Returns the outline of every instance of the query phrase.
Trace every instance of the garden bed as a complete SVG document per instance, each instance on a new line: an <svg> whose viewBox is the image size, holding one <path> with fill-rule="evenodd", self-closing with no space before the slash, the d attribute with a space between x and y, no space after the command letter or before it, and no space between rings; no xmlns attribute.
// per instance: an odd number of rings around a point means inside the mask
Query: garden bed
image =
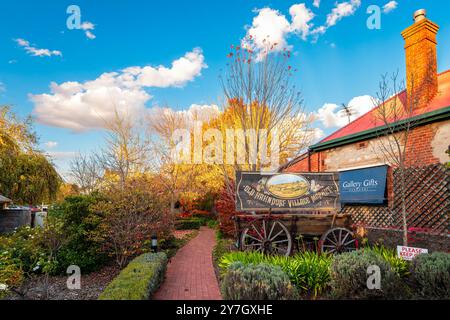
<svg viewBox="0 0 450 320"><path fill-rule="evenodd" d="M41 275L26 279L20 291L23 294L11 293L4 299L9 300L97 300L99 296L113 279L119 274L120 270L117 266L113 265L114 266L107 266L96 272L87 275L81 276L81 290L69 290L67 287L67 276L50 276L48 279L48 290L46 290L46 285L45 276Z"/></svg>
<svg viewBox="0 0 450 320"><path fill-rule="evenodd" d="M224 299L236 300L273 299L279 300L294 299L331 299L392 300L425 299L446 300L450 299L450 255L446 253L436 253L420 255L410 262L399 259L395 251L381 247L367 248L359 250L335 255L323 254L307 251L288 257L268 255L257 252L230 252L221 256L218 264L220 275L221 289ZM368 277L375 272L379 272L378 285L375 277ZM292 291L291 284L294 289L298 294ZM255 273L256 268L261 271Z"/></svg>

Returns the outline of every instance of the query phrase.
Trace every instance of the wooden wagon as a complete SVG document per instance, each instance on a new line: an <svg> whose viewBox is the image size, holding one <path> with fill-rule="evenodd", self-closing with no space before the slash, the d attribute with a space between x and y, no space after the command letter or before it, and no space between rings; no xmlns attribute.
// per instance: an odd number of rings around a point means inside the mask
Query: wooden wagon
<svg viewBox="0 0 450 320"><path fill-rule="evenodd" d="M351 215L340 213L339 186L338 174L332 173L278 174L272 175L250 172L238 172L237 177L237 195L236 204L238 212L248 211L248 213L238 215L234 217L236 228L237 241L241 250L247 250L258 251L270 254L290 255L300 240L317 239L317 249L323 252L338 253L355 250L358 246L352 230L352 224ZM288 195L284 194L287 189Z"/></svg>

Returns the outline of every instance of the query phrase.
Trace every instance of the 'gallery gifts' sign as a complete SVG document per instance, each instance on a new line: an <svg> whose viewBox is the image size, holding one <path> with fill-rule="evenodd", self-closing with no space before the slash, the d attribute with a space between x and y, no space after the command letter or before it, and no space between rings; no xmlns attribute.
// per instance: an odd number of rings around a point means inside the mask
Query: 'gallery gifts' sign
<svg viewBox="0 0 450 320"><path fill-rule="evenodd" d="M270 174L258 172L238 172L236 178L237 195L236 200L236 205L237 211L316 211L320 210L325 211L332 211L340 209L339 191L339 175L335 173Z"/></svg>
<svg viewBox="0 0 450 320"><path fill-rule="evenodd" d="M401 259L410 261L414 259L417 256L421 254L428 254L428 250L426 249L418 248L403 246L398 246L397 249L398 257L403 258Z"/></svg>

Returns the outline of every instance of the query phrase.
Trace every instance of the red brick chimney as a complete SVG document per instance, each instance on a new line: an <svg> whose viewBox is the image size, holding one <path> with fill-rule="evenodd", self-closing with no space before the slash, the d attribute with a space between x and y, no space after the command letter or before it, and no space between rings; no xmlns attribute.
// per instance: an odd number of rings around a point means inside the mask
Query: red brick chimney
<svg viewBox="0 0 450 320"><path fill-rule="evenodd" d="M427 19L425 8L414 12L414 24L403 31L402 35L405 41L406 65L406 84L409 101L411 102L410 108L416 109L426 107L438 92L437 65L437 46L436 35L439 29L438 25Z"/></svg>

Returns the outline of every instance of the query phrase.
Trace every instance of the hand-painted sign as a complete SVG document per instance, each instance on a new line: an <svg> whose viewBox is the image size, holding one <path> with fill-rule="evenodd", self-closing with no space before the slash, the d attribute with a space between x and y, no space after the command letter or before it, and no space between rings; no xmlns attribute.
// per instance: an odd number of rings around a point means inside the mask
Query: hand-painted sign
<svg viewBox="0 0 450 320"><path fill-rule="evenodd" d="M340 172L340 182L341 202L349 204L383 204L386 199L385 195L386 191L387 170L387 166L380 166L376 167L354 170Z"/></svg>
<svg viewBox="0 0 450 320"><path fill-rule="evenodd" d="M406 260L410 261L414 259L417 256L421 254L428 254L428 249L417 248L404 246L398 246L397 249L398 257L404 259L402 260Z"/></svg>
<svg viewBox="0 0 450 320"><path fill-rule="evenodd" d="M236 178L237 193L236 202L236 207L238 211L316 211L332 211L340 209L339 192L339 182L337 173L268 174L257 172L238 172Z"/></svg>

